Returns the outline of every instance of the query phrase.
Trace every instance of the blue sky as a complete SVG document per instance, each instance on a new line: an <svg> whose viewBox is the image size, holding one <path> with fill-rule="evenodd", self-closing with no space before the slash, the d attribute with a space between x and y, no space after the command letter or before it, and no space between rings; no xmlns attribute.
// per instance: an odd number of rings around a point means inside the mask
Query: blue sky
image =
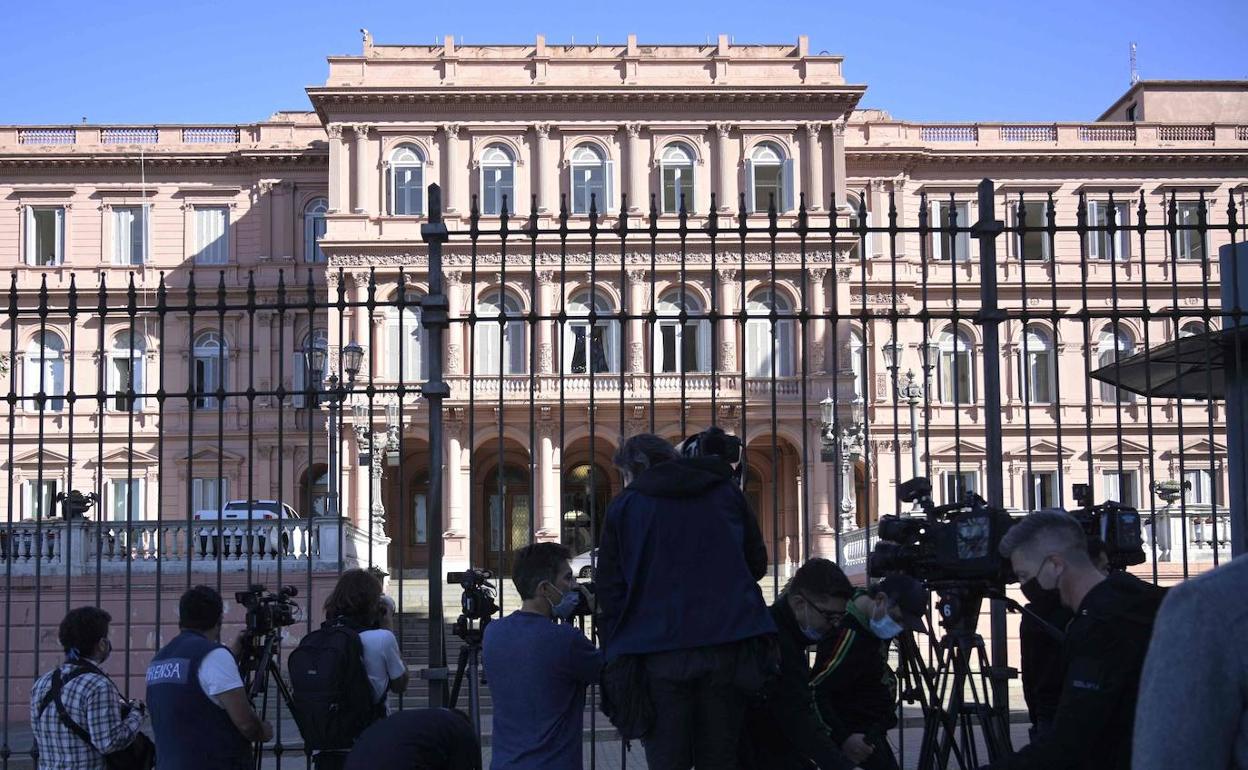
<svg viewBox="0 0 1248 770"><path fill-rule="evenodd" d="M795 41L798 34L809 34L811 49L844 55L847 80L870 86L862 105L887 109L898 118L914 120L1091 120L1129 86L1128 42L1139 44L1139 70L1144 79L1248 79L1248 0L1099 0L1008 3L973 0L869 0L809 2L652 2L425 2L389 0L287 0L137 1L42 3L0 0L0 124L92 122L248 122L262 119L278 109L308 109L304 87L325 81L327 54L359 54L361 26L370 29L377 43L430 43L448 33L470 43L530 42L539 31L551 42L622 42L631 31L643 42L701 42L722 32L741 42Z"/></svg>

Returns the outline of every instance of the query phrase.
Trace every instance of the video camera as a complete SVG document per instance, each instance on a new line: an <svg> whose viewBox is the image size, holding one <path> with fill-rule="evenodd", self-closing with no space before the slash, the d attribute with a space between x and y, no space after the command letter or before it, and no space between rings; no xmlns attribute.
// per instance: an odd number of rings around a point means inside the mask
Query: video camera
<svg viewBox="0 0 1248 770"><path fill-rule="evenodd" d="M282 586L277 593L267 591L265 586L260 584L252 584L248 590L236 592L235 600L247 610L245 623L247 636L256 637L264 636L279 628L294 624L299 619L300 607L291 600L298 595L298 589L292 585Z"/></svg>
<svg viewBox="0 0 1248 770"><path fill-rule="evenodd" d="M742 487L744 475L743 443L740 437L727 433L721 428L713 426L702 432L689 437L679 445L678 450L684 458L709 457L718 457L733 467L733 481Z"/></svg>
<svg viewBox="0 0 1248 770"><path fill-rule="evenodd" d="M500 610L495 601L496 592L494 586L488 581L495 576L489 570L472 568L462 572L448 572L446 576L448 584L461 586L463 590L461 601L462 613L467 619L476 621L488 619Z"/></svg>
<svg viewBox="0 0 1248 770"><path fill-rule="evenodd" d="M944 582L981 583L985 588L1002 586L1015 580L1009 562L999 555L998 546L1006 532L1015 522L1004 509L990 507L984 499L970 492L957 502L941 506L934 505L928 478L919 477L901 484L899 492L903 502L918 502L924 513L923 517L880 516L878 533L879 540L869 558L868 569L870 577L882 577L888 574L900 572L932 585Z"/></svg>
<svg viewBox="0 0 1248 770"><path fill-rule="evenodd" d="M1086 484L1074 484L1073 491L1075 501L1080 507L1069 512L1081 525L1089 539L1098 538L1104 545L1110 569L1124 571L1127 567L1144 563L1146 559L1142 529L1142 520L1137 509L1115 501L1109 501L1093 506L1090 486Z"/></svg>

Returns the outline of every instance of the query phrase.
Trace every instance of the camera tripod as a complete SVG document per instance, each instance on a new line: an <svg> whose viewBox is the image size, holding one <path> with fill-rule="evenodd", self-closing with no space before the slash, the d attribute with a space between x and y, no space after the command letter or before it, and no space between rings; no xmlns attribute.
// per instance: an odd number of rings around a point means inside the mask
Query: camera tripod
<svg viewBox="0 0 1248 770"><path fill-rule="evenodd" d="M258 637L249 633L246 638L239 666L248 700L253 703L259 695L261 704L257 711L261 720L266 720L269 701L269 684L270 680L276 683L279 696L286 706L288 713L293 713L291 691L282 677L279 660L278 645L280 641L280 629L273 629ZM254 749L255 767L259 770L263 757L263 746L261 742L257 742Z"/></svg>
<svg viewBox="0 0 1248 770"><path fill-rule="evenodd" d="M469 711L476 735L481 738L480 686L482 680L480 665L484 629L491 619L488 615L480 620L479 625L474 627L471 618L461 614L452 628L453 634L464 642L460 650L448 704L451 709L457 708L461 688L466 678L468 685Z"/></svg>
<svg viewBox="0 0 1248 770"><path fill-rule="evenodd" d="M941 597L937 605L945 632L936 644L937 664L934 671L928 666L912 636L906 634L899 643L901 661L899 678L903 683L903 699L919 703L924 715L924 723L918 770L947 770L951 753L960 770L973 770L983 764L980 759L981 747L986 751L986 761L992 762L1012 751L1008 717L992 704L992 683L1010 676L1009 671L998 671L990 666L983 637L976 632L976 623L984 594L968 587L936 588Z"/></svg>

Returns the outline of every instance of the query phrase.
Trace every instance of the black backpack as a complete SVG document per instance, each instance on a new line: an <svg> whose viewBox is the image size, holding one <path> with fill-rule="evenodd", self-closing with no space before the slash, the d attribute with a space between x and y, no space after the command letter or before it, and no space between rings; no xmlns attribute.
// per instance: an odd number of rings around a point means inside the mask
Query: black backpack
<svg viewBox="0 0 1248 770"><path fill-rule="evenodd" d="M363 661L363 647L358 631L341 618L323 623L321 628L308 634L288 657L294 717L307 747L313 750L348 750L363 730L384 714L384 699L379 703L374 701L371 685Z"/></svg>

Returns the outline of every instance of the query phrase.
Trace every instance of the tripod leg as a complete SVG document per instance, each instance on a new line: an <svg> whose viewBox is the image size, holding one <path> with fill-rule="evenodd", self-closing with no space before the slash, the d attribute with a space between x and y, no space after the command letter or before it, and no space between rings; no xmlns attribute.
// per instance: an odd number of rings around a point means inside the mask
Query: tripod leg
<svg viewBox="0 0 1248 770"><path fill-rule="evenodd" d="M477 735L481 735L480 696L480 683L479 660L481 652L480 647L472 646L468 656L469 698L470 715Z"/></svg>
<svg viewBox="0 0 1248 770"><path fill-rule="evenodd" d="M465 645L460 649L455 676L449 699L447 702L452 709L456 708L458 704L458 698L463 681L470 653L471 646L465 642ZM472 685L470 682L470 689Z"/></svg>

